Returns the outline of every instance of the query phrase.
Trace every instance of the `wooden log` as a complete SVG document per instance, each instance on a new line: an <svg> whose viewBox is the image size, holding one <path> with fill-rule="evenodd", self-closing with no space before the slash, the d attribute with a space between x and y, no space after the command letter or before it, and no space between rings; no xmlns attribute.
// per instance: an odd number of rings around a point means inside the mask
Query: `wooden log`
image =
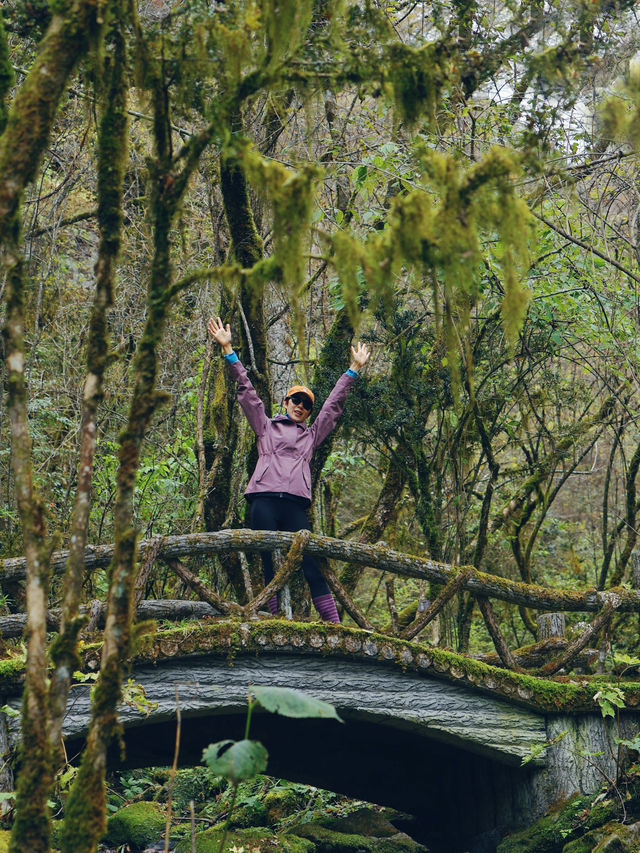
<svg viewBox="0 0 640 853"><path fill-rule="evenodd" d="M8 734L7 719L5 713L0 713L0 792L5 793L10 793L14 791L14 778L12 766L9 760L9 739ZM10 810L10 803L7 799L0 801L0 815L6 815Z"/></svg>
<svg viewBox="0 0 640 853"><path fill-rule="evenodd" d="M580 612L598 612L609 594L614 591L620 598L618 612L640 612L640 590L630 590L620 587L605 592L590 588L582 590L550 588L511 580L477 570L468 581L466 589L473 594L547 611ZM311 533L306 550L311 555L372 566L380 570L446 585L463 567L441 563L422 557L404 554L384 546L347 542ZM293 541L294 533L240 529L225 529L215 532L163 537L158 553L161 559L179 559L187 555L217 553L243 550L249 552L289 547ZM113 545L87 547L85 565L88 571L107 566L113 555ZM21 557L0 561L0 582L25 578L25 560ZM63 572L67 551L58 551L53 553L52 572L59 574Z"/></svg>
<svg viewBox="0 0 640 853"><path fill-rule="evenodd" d="M165 556L165 561L170 568L203 600L219 610L225 615L234 614L240 615L243 609L236 603L225 601L222 597L215 593L194 574L178 559L167 559Z"/></svg>
<svg viewBox="0 0 640 853"><path fill-rule="evenodd" d="M392 632L396 637L399 633L398 613L395 600L395 595L394 582L393 577L385 581L388 607L391 617Z"/></svg>
<svg viewBox="0 0 640 853"><path fill-rule="evenodd" d="M597 636L602 629L610 620L616 608L617 600L617 596L611 594L606 601L601 612L595 617L581 636L572 643L568 647L564 654L544 666L540 669L538 674L542 676L549 676L554 674L571 663L580 651L585 648L590 641Z"/></svg>
<svg viewBox="0 0 640 853"><path fill-rule="evenodd" d="M538 639L541 641L554 637L565 637L566 623L564 613L557 612L555 613L545 613L541 614L536 617L536 622L538 626Z"/></svg>
<svg viewBox="0 0 640 853"><path fill-rule="evenodd" d="M570 642L565 638L551 637L547 639L511 651L517 666L527 669L539 668L567 650ZM574 664L586 667L594 667L597 663L599 653L597 649L588 648L581 651L576 658ZM470 656L491 666L503 666L497 652L475 654Z"/></svg>
<svg viewBox="0 0 640 853"><path fill-rule="evenodd" d="M294 539L287 555L281 566L277 570L274 576L267 586L252 600L245 606L244 611L247 616L255 615L258 609L265 604L284 587L292 573L300 567L302 560L305 546L309 540L310 530L300 530L294 535Z"/></svg>
<svg viewBox="0 0 640 853"><path fill-rule="evenodd" d="M412 639L434 619L450 599L465 585L467 581L474 573L473 567L466 567L459 572L453 577L436 598L424 611L420 612L416 619L408 626L404 629L400 635L401 639Z"/></svg>
<svg viewBox="0 0 640 853"><path fill-rule="evenodd" d="M363 629L373 631L374 627L354 602L333 571L330 567L328 561L323 561L318 565L331 591L356 624Z"/></svg>
<svg viewBox="0 0 640 853"><path fill-rule="evenodd" d="M218 609L203 601L171 600L146 600L139 603L136 612L137 621L150 620L161 620L174 621L192 618L199 619L223 615ZM0 637L5 638L14 638L22 635L26 620L26 614L20 613L0 617ZM47 630L53 633L59 630L61 610L57 609L47 612ZM99 629L104 627L106 609L104 604L101 604L96 625ZM88 613L90 608L86 606L82 606L79 611L83 614Z"/></svg>
<svg viewBox="0 0 640 853"><path fill-rule="evenodd" d="M490 603L488 599L481 596L477 596L477 600L479 608L483 616L486 626L493 641L497 652L504 666L508 669L519 671L520 669L515 660L503 636Z"/></svg>

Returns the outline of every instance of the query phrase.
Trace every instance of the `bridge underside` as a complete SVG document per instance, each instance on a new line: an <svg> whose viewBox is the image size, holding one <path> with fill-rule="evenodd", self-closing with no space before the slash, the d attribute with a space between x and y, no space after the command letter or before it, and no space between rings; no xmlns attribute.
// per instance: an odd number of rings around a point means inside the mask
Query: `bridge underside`
<svg viewBox="0 0 640 853"><path fill-rule="evenodd" d="M252 717L251 737L262 741L269 751L268 774L321 787L353 797L397 808L414 816L411 831L434 852L491 851L506 829L520 824L536 805L532 800L530 781L536 770L516 768L429 738L359 718L357 714L345 713L343 725L333 721L297 720L259 713ZM126 757L123 763L118 747L112 750L108 765L113 769L166 765L171 762L176 731L175 720L127 728L125 732ZM228 738L240 739L243 735L244 714L219 714L183 717L181 730L180 767L200 764L203 750L209 743ZM75 738L66 744L70 756L80 751L81 741Z"/></svg>
<svg viewBox="0 0 640 853"><path fill-rule="evenodd" d="M323 720L296 720L254 711L251 736L262 741L269 751L269 774L322 787L357 798L392 806L416 817L412 832L433 851L492 851L501 834L541 810L538 787L530 782L541 770L520 767L521 757L532 743L546 738L545 718L456 685L382 666L319 656L279 655L239 656L231 668L225 660L195 659L135 669L132 675L160 705L146 720L124 708L126 759L122 765L117 747L110 757L110 767L164 766L172 761L176 727L175 710L177 688L182 716L180 766L200 764L203 750L211 741L243 737L248 683L297 687L335 704L346 723ZM68 755L80 751L87 710L87 696L76 696L66 722Z"/></svg>

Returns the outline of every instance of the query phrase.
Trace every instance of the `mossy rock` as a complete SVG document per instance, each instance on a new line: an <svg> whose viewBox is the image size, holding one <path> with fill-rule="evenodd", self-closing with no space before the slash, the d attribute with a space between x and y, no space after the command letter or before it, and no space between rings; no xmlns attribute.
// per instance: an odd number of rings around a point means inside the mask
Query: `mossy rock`
<svg viewBox="0 0 640 853"><path fill-rule="evenodd" d="M292 828L289 832L313 842L317 853L428 853L424 846L413 840L409 836L394 829L393 834L382 837L372 835L368 836L361 833L347 832L321 825L321 822L311 822ZM348 828L344 822L349 819L335 819L337 824L343 823L342 830Z"/></svg>
<svg viewBox="0 0 640 853"><path fill-rule="evenodd" d="M116 846L128 843L134 848L143 849L152 843L160 841L164 835L166 823L166 817L160 806L151 802L139 802L125 806L108 819L105 840Z"/></svg>
<svg viewBox="0 0 640 853"><path fill-rule="evenodd" d="M172 801L174 810L188 812L190 800L193 801L196 808L213 799L228 788L228 782L221 777L213 775L207 767L195 767L177 771L174 779Z"/></svg>
<svg viewBox="0 0 640 853"><path fill-rule="evenodd" d="M234 848L242 848L246 851L250 851L254 848L265 849L276 849L282 853L315 853L315 845L308 840L288 835L274 835L273 831L258 828L250 829L233 830L228 833L224 848L224 853L229 853ZM223 832L222 827L215 827L196 834L196 853L218 853L220 842ZM179 842L175 849L175 853L191 853L191 838Z"/></svg>
<svg viewBox="0 0 640 853"><path fill-rule="evenodd" d="M268 825L268 814L267 807L258 798L252 798L250 802L246 802L235 808L232 814L230 822L231 827L239 829L255 827L262 827Z"/></svg>
<svg viewBox="0 0 640 853"><path fill-rule="evenodd" d="M8 853L9 845L10 831L6 830L0 830L0 853Z"/></svg>
<svg viewBox="0 0 640 853"><path fill-rule="evenodd" d="M582 836L585 832L604 824L615 816L617 805L612 801L604 801L591 808L592 797L575 795L563 807L537 821L529 827L506 837L497 847L497 853L562 853L563 848L571 841Z"/></svg>
<svg viewBox="0 0 640 853"><path fill-rule="evenodd" d="M612 822L593 830L566 845L563 849L563 853L637 853L640 849L640 823L625 825L618 822Z"/></svg>
<svg viewBox="0 0 640 853"><path fill-rule="evenodd" d="M380 812L370 808L363 807L343 817L324 817L316 821L321 825L339 832L355 834L378 838L390 837L398 834L398 829Z"/></svg>
<svg viewBox="0 0 640 853"><path fill-rule="evenodd" d="M306 795L303 791L292 788L285 787L281 788L276 788L268 792L264 798L263 802L267 812L268 825L274 825L285 818L294 814L299 810L303 808L306 800Z"/></svg>
<svg viewBox="0 0 640 853"><path fill-rule="evenodd" d="M310 822L296 827L288 831L297 837L306 839L312 842L317 853L375 853L377 839L371 838L358 834L340 832L321 825L317 822Z"/></svg>

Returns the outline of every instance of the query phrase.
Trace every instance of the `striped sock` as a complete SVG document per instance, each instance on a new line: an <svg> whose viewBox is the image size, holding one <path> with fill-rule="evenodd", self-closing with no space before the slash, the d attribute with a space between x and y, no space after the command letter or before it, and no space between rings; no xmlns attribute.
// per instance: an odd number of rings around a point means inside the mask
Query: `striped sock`
<svg viewBox="0 0 640 853"><path fill-rule="evenodd" d="M313 598L313 603L321 618L324 621L340 624L340 620L333 596L330 592Z"/></svg>
<svg viewBox="0 0 640 853"><path fill-rule="evenodd" d="M274 616L278 616L278 597L275 593L268 601L268 606L270 613Z"/></svg>

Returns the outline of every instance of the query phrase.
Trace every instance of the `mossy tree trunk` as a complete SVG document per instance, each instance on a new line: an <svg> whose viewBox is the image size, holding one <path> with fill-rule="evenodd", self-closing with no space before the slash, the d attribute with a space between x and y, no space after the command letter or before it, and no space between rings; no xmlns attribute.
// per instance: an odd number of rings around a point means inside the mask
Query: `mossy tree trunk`
<svg viewBox="0 0 640 853"><path fill-rule="evenodd" d="M100 241L95 269L96 285L87 350L87 373L84 385L77 486L70 529L70 547L64 579L60 634L49 651L54 667L50 683L50 709L51 725L49 736L54 756L61 752L61 733L72 673L77 667L77 638L85 619L80 613L82 585L84 577L84 558L91 501L91 490L97 431L98 406L102 399L104 374L109 362L107 312L113 303L116 262L120 246L122 222L122 192L127 149L127 102L128 84L126 72L127 54L120 22L116 22L112 32L112 51L109 56L111 79L102 94L103 108L98 135L98 221Z"/></svg>
<svg viewBox="0 0 640 853"><path fill-rule="evenodd" d="M5 101L12 78L4 29L0 31L0 150L0 240L7 279L4 335L7 370L8 407L12 440L12 460L18 508L22 526L27 572L27 662L22 723L24 749L18 784L16 811L9 847L11 853L27 850L44 853L49 850L48 801L52 779L48 716L48 694L46 648L46 617L49 580L50 545L47 541L43 508L33 482L25 377L25 267L21 231L21 204L26 187L35 177L49 139L53 122L69 77L78 62L87 53L91 37L98 34L102 23L97 20L95 3L78 1L62 5L52 18L31 70L18 90L7 116Z"/></svg>
<svg viewBox="0 0 640 853"><path fill-rule="evenodd" d="M206 530L214 531L238 518L234 482L244 474L233 465L240 447L246 438L250 443L242 457L247 460L246 473L250 473L256 461L255 443L242 428L236 397L235 383L229 380L223 359L218 359L210 373L204 421L204 442L208 485L204 508ZM224 321L232 322L239 353L250 374L252 382L268 413L272 410L268 370L266 329L263 292L247 286L245 278L241 277L240 287L235 299L227 287L223 287L220 311ZM220 161L220 185L226 218L231 240L230 257L238 262L243 269L250 269L264 257L263 244L255 224L246 176L238 159L222 157ZM226 555L221 563L239 601L244 603L248 597L241 564L237 555ZM232 121L237 133L243 128L239 110Z"/></svg>
<svg viewBox="0 0 640 853"><path fill-rule="evenodd" d="M107 748L118 732L117 705L121 698L121 686L124 666L131 649L133 608L137 560L137 537L133 515L134 491L142 446L152 415L165 396L156 390L158 350L172 298L180 291L182 282L174 283L171 259L172 231L188 183L213 132L210 126L195 134L174 157L172 149L171 127L163 65L157 66L153 58L147 55L143 44L139 42L137 48L141 53L146 76L141 82L152 95L155 156L149 165L148 180L153 239L153 256L148 286L146 323L136 351L134 385L127 424L120 436L119 462L114 516L115 550L111 565L104 640L99 677L95 685L87 744L67 805L62 845L63 853L92 853L104 831L106 806L105 781Z"/></svg>

